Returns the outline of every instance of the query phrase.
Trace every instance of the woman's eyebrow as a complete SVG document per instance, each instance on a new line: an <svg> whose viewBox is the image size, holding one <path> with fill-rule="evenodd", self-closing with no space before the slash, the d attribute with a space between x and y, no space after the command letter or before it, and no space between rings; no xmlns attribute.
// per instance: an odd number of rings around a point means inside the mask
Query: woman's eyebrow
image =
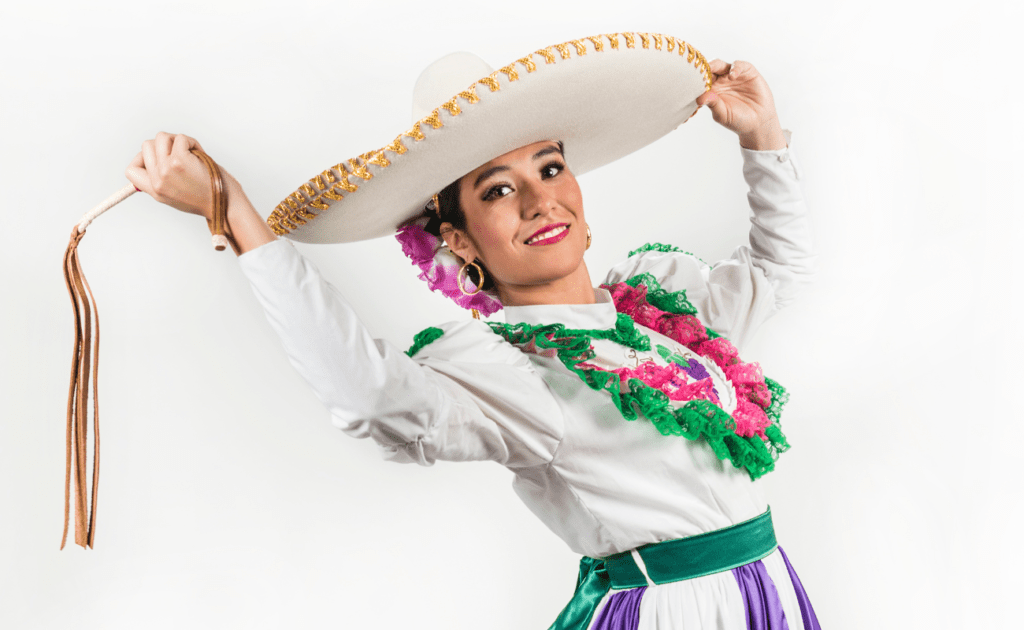
<svg viewBox="0 0 1024 630"><path fill-rule="evenodd" d="M495 166L485 171L479 175L474 184L474 190L485 180L496 173L510 170L510 168L506 166Z"/></svg>
<svg viewBox="0 0 1024 630"><path fill-rule="evenodd" d="M549 154L554 153L562 154L562 149L558 146L553 145L544 148L539 151L531 158L535 160L544 156Z"/></svg>
<svg viewBox="0 0 1024 630"><path fill-rule="evenodd" d="M497 166L489 169L480 174L474 183L474 189L478 187L485 180L496 173L510 170L510 168L506 166ZM557 153L561 155L563 153L560 146L551 145L542 149L532 156L532 159L535 160L552 153Z"/></svg>

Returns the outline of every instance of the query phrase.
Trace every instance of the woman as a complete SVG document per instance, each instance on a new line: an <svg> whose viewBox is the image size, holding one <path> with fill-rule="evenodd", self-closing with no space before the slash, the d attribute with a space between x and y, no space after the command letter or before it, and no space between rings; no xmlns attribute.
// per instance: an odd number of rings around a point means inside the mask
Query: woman
<svg viewBox="0 0 1024 630"><path fill-rule="evenodd" d="M576 40L529 55L497 72L464 55L447 56L424 71L414 95L414 127L384 148L328 169L284 201L265 224L235 179L225 174L229 195L228 223L241 264L291 359L347 434L375 439L387 459L410 462L493 460L513 470L515 491L542 521L584 557L575 596L551 628L818 628L814 613L791 566L776 543L767 505L756 481L788 446L777 424L786 393L734 350L773 312L792 299L814 271L809 234L798 178L767 84L749 62L710 62L683 41L658 35L624 33ZM672 246L646 245L610 271L603 286L594 289L583 255L592 240L574 172L612 161L673 129L705 104L716 121L739 135L752 210L751 247L740 247L732 258L710 266ZM404 248L430 282L468 308L505 309L507 325L471 319L426 329L406 354L370 336L340 295L276 232L301 240L336 242L378 235L399 226ZM147 141L126 172L133 184L165 204L212 219L208 172L188 151L199 144L187 136L162 133ZM455 255L460 263L456 275L444 264ZM460 92L465 76L484 77ZM557 101L585 104L572 110ZM449 251L431 246L442 238Z"/></svg>

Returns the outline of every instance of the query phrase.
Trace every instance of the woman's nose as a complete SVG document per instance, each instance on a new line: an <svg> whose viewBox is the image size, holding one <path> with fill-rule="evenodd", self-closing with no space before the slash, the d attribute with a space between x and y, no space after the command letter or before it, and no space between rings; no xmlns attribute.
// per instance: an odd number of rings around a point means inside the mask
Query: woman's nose
<svg viewBox="0 0 1024 630"><path fill-rule="evenodd" d="M545 186L538 184L530 183L521 186L520 193L521 207L522 214L525 219L531 219L542 215L554 210L557 206L557 202L553 194Z"/></svg>

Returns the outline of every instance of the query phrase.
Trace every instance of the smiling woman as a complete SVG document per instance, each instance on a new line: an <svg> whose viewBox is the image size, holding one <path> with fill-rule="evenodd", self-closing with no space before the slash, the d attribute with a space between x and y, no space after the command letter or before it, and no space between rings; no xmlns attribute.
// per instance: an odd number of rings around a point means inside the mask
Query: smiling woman
<svg viewBox="0 0 1024 630"><path fill-rule="evenodd" d="M479 261L490 277L501 302L506 305L594 303L591 281L583 257L588 242L581 192L574 175L566 168L562 146L554 142L546 141L525 146L494 159L456 181L458 206L448 211L442 195L439 217L447 217L453 213L463 213L464 220L446 221L438 229L449 248L464 261Z"/></svg>
<svg viewBox="0 0 1024 630"><path fill-rule="evenodd" d="M376 441L385 459L429 465L437 461L494 461L514 472L514 490L540 520L582 557L576 592L551 629L818 628L806 591L777 542L760 479L789 445L778 424L787 392L736 350L766 319L795 298L813 274L814 258L797 167L765 81L749 62L706 61L691 45L673 37L646 33L617 33L574 40L534 52L496 71L464 52L435 61L416 83L413 126L385 146L324 170L283 201L264 224L235 179L225 174L230 232L242 268L291 359L345 434ZM643 147L685 121L706 104L717 122L738 134L753 215L749 245L712 266L674 246L650 243L630 253L594 288L584 257L591 239L576 176ZM344 299L286 239L341 243L395 232L427 283L465 307L488 315L504 308L505 324L468 319L425 329L406 353L371 336ZM147 142L126 173L137 187L175 208L212 218L205 168L188 151L199 143L185 135L160 134ZM551 108L553 94L582 106Z"/></svg>

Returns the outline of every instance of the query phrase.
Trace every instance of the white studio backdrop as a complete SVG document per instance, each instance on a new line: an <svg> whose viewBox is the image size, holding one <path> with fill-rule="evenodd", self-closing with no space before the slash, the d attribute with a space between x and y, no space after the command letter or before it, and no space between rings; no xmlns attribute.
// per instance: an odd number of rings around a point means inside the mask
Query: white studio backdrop
<svg viewBox="0 0 1024 630"><path fill-rule="evenodd" d="M0 628L546 628L572 594L578 559L517 501L508 471L490 464L403 466L380 461L373 445L343 436L289 364L231 254L211 251L206 224L137 194L94 223L80 249L104 327L100 375L102 461L96 549L58 551L63 513L64 419L73 325L59 264L70 230L84 212L126 183L122 172L143 141L162 131L187 133L239 180L263 215L310 176L337 161L383 145L408 126L412 84L426 63L456 49L472 50L497 66L544 46L591 34L630 30L668 33L690 41L710 58L751 60L767 79L800 164L821 252L820 282L800 302L772 319L743 353L793 392L783 424L793 446L766 481L777 530L826 628L983 628L1009 622L1014 595L1023 587L1013 519L1019 516L1020 412L1010 393L1021 375L1020 288L1016 250L1023 206L1014 181L1021 169L1020 70L1009 44L1023 17L1010 3L618 2L488 4L296 2L64 2L0 7L0 182L4 226L0 306ZM645 241L673 242L713 262L746 241L747 208L737 139L701 111L680 130L625 160L580 178L594 242L587 259L597 284L609 266ZM351 301L373 334L403 348L426 326L469 315L426 290L392 238L348 245L299 247Z"/></svg>

